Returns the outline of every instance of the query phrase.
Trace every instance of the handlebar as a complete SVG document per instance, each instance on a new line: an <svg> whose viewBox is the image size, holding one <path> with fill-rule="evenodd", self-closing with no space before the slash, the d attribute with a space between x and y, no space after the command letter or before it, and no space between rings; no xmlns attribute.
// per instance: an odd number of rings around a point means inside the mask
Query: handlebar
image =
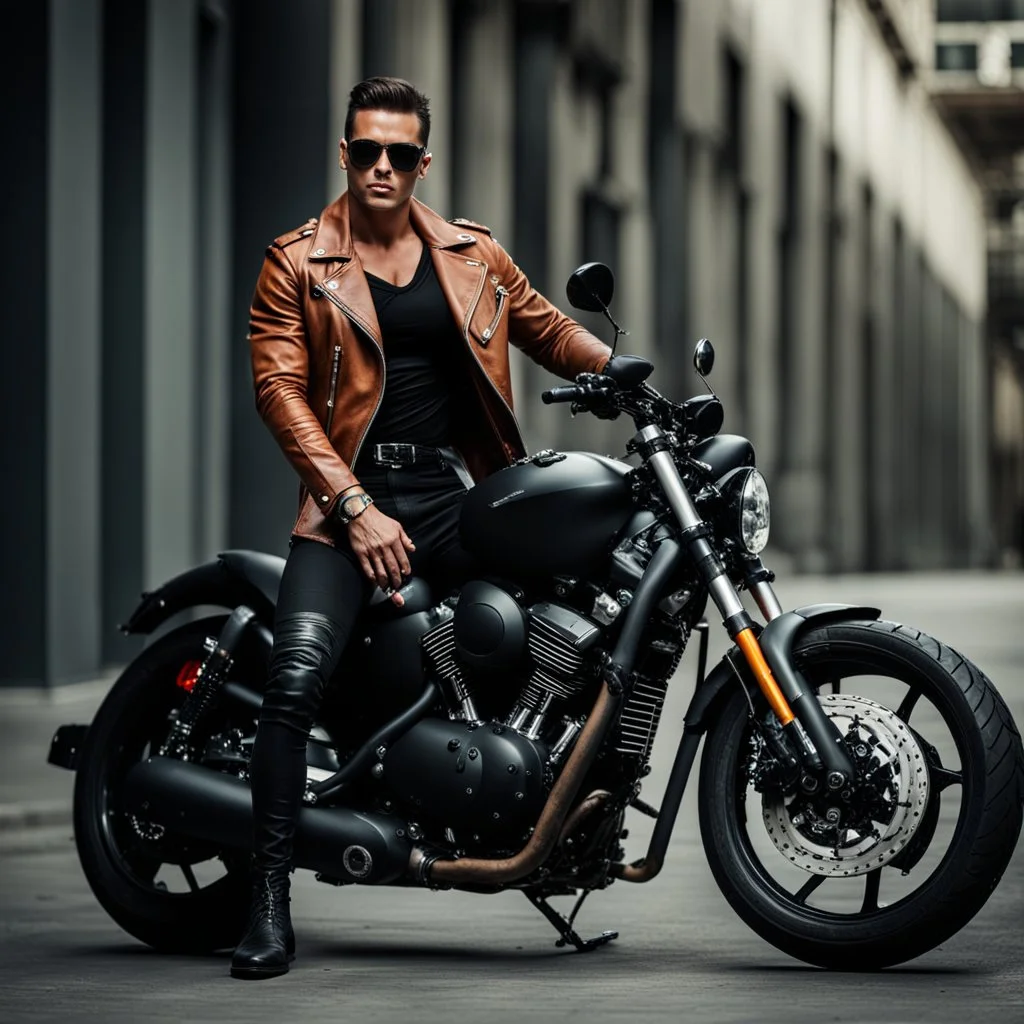
<svg viewBox="0 0 1024 1024"><path fill-rule="evenodd" d="M542 392L541 399L543 404L552 404L573 402L580 398L582 393L580 388L575 385L568 385L566 386L559 386Z"/></svg>

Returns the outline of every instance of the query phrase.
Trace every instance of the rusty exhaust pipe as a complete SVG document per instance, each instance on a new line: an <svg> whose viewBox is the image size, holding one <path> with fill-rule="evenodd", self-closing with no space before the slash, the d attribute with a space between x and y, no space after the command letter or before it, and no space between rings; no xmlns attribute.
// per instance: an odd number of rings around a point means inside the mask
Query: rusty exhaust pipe
<svg viewBox="0 0 1024 1024"><path fill-rule="evenodd" d="M612 794L606 790L595 790L588 796L574 809L565 822L558 839L558 845L562 845L565 841L578 827L583 821L610 799Z"/></svg>

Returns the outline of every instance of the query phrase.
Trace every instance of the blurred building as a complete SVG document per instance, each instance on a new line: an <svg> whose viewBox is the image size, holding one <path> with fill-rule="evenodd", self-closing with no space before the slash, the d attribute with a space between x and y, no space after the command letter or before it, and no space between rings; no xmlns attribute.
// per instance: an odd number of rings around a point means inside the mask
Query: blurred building
<svg viewBox="0 0 1024 1024"><path fill-rule="evenodd" d="M985 200L976 175L938 114L926 88L935 31L930 0L312 0L44 0L8 5L3 135L9 147L3 308L9 313L3 393L3 609L5 661L0 683L68 681L124 659L131 646L115 632L142 590L229 545L283 551L294 511L295 479L254 412L245 337L248 303L267 241L318 213L345 185L335 163L349 87L366 74L402 74L433 97L432 168L421 197L442 213L486 222L543 291L561 303L566 275L585 258L610 262L617 275L616 315L632 332L623 345L656 361L658 387L679 399L699 390L689 359L697 337L711 336L719 354L713 380L727 406L726 429L751 435L774 492L774 542L800 569L901 569L982 564L992 557L987 450ZM621 454L625 425L578 421L534 399L551 378L524 364L517 380L522 421L534 446L586 446Z"/></svg>
<svg viewBox="0 0 1024 1024"><path fill-rule="evenodd" d="M1002 561L1019 565L1024 549L1024 0L938 0L935 65L930 84L935 101L971 161L985 192L988 227L988 312L992 512L994 538Z"/></svg>

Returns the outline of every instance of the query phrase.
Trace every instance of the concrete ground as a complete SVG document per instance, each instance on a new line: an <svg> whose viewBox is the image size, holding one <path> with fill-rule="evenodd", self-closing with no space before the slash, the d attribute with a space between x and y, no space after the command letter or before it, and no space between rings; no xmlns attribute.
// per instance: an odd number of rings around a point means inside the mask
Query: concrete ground
<svg viewBox="0 0 1024 1024"><path fill-rule="evenodd" d="M50 736L61 722L88 721L109 683L100 681L54 695L0 693L0 1021L90 1020L133 1021L371 1020L536 1019L839 1022L961 1021L980 1014L1007 1021L1024 1019L1024 855L1019 848L994 897L959 935L904 967L872 975L825 973L799 964L760 940L733 913L715 887L699 841L694 784L686 795L664 872L648 886L616 885L590 900L577 922L583 934L617 927L622 936L611 945L584 957L556 950L548 924L516 892L487 897L466 894L323 887L305 873L296 876L293 906L300 956L289 976L254 986L227 978L227 958L158 956L119 930L96 903L80 871L68 826L73 775L44 764ZM952 644L986 670L1020 722L1024 722L1024 577L1016 574L937 574L920 576L794 577L776 584L784 607L829 600L881 605L885 617L917 626ZM669 696L644 797L656 804L672 758L679 720L688 698L696 652L690 651ZM629 857L641 855L649 830L646 819L630 821ZM714 654L725 648L713 625Z"/></svg>

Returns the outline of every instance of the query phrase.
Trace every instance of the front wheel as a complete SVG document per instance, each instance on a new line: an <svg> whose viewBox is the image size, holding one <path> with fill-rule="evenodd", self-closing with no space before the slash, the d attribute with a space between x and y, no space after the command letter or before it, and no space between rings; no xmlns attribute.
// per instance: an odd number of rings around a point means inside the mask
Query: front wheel
<svg viewBox="0 0 1024 1024"><path fill-rule="evenodd" d="M815 626L799 639L793 659L842 733L863 781L855 793L781 795L775 766L750 716L760 697L752 683L736 694L709 732L700 775L699 812L703 843L716 881L733 908L752 929L777 948L807 963L838 969L875 969L903 962L932 949L962 928L986 902L1010 860L1021 828L1024 793L1024 752L1010 713L986 676L957 652L918 631L889 622L861 621Z"/></svg>

